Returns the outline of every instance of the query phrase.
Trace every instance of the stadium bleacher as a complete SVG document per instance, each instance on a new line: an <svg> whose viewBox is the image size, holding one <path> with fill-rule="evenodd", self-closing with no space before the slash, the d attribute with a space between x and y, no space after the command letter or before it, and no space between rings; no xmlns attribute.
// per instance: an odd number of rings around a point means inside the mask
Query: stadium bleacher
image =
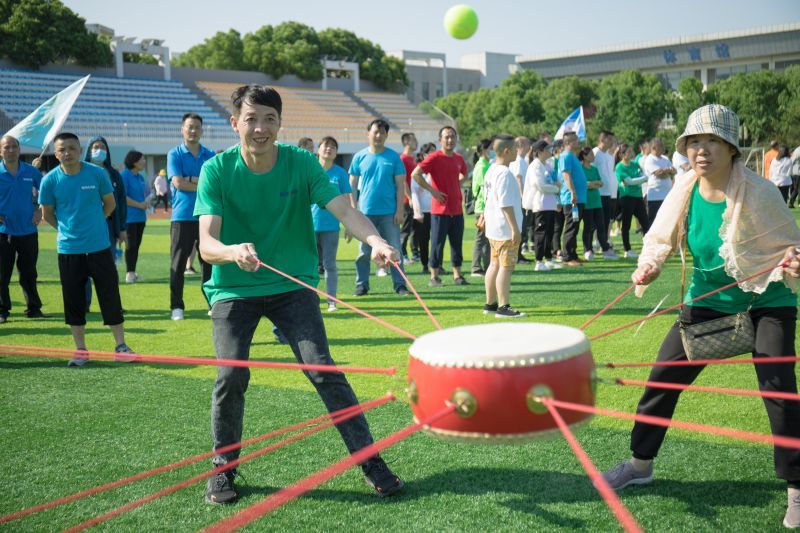
<svg viewBox="0 0 800 533"><path fill-rule="evenodd" d="M131 78L117 78L93 76L88 82L77 100L63 128L82 137L101 134L109 139L132 141L139 139L167 138L174 140L178 135L179 124L184 113L195 112L203 116L206 136L214 134L214 130L233 139L226 117L221 116L197 95L192 93L182 82ZM0 69L0 110L15 122L21 120L49 98L81 77L73 75L57 74L8 69Z"/></svg>
<svg viewBox="0 0 800 533"><path fill-rule="evenodd" d="M165 152L180 138L179 127L181 118L185 112L198 112L204 119L203 143L216 150L223 149L237 142L237 137L230 127L227 114L231 109L230 95L240 83L203 81L187 82L125 77L92 76L77 100L63 129L84 138L102 134L111 143L132 147L154 154ZM302 136L317 139L330 134L338 139L343 153L354 153L366 140L365 126L374 118L384 118L392 124L392 142L399 142L399 132L414 131L420 141L436 140L437 131L443 124L423 113L402 94L368 91L350 92L303 87L275 86L284 101L283 123L279 137L281 142L294 143ZM40 72L0 67L0 114L15 122L24 118L50 97L79 79L81 75Z"/></svg>

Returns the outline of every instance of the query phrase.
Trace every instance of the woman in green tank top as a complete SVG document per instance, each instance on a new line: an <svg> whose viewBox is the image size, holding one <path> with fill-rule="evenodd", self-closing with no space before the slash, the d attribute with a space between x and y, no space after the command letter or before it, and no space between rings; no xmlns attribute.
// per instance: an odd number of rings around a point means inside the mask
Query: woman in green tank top
<svg viewBox="0 0 800 533"><path fill-rule="evenodd" d="M764 180L748 170L739 162L738 135L739 119L732 110L719 105L709 105L694 111L688 120L686 129L676 143L676 151L688 157L692 170L681 177L665 201L648 235L633 280L640 286L647 285L656 279L665 260L685 235L688 248L692 255L690 284L686 292L680 322L692 325L748 310L755 328L754 358L794 355L797 309L796 280L800 275L797 247L800 243L800 231L778 192L764 189ZM666 435L667 428L635 423L631 437L632 458L603 474L614 489L653 481L653 463ZM788 504L783 524L787 527L800 528L800 451L776 447L774 451L775 474L788 483ZM800 438L800 401L764 399L772 434ZM761 391L798 392L794 364L754 364ZM671 419L681 391L647 387L639 401L637 413ZM653 368L648 381L691 385L704 366L661 366ZM658 362L687 361L678 322L667 333L658 354ZM776 267L758 286L747 284L743 274L764 265ZM740 284L696 302L690 300L736 281ZM700 463L702 458L692 457L687 459ZM736 268L746 263L748 270Z"/></svg>

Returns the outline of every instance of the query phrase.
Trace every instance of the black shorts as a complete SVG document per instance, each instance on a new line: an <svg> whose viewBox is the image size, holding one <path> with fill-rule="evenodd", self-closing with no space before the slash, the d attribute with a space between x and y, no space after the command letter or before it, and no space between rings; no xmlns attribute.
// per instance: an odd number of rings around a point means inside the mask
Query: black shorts
<svg viewBox="0 0 800 533"><path fill-rule="evenodd" d="M87 308L86 285L89 277L93 280L105 325L117 325L123 323L122 309L119 290L119 279L111 248L88 254L58 254L58 261L64 306L65 323L69 325L81 326L86 324L85 316Z"/></svg>

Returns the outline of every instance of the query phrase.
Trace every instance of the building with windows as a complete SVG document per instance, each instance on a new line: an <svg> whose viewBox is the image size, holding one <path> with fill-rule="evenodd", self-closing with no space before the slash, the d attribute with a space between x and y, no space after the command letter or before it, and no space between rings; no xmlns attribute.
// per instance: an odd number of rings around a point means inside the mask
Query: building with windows
<svg viewBox="0 0 800 533"><path fill-rule="evenodd" d="M765 70L781 71L792 64L800 64L800 23L675 38L650 42L555 54L516 57L520 68L535 70L546 79L574 76L591 79L599 79L622 70L637 70L659 76L667 86L676 89L681 79L691 77L701 80L705 86L738 73Z"/></svg>
<svg viewBox="0 0 800 533"><path fill-rule="evenodd" d="M451 92L468 91L496 87L519 68L535 70L548 80L562 77L573 76L590 79L599 79L623 70L637 70L659 76L668 87L675 89L683 78L694 77L702 81L705 86L738 73L770 69L778 72L793 64L800 64L800 22L782 25L684 37L585 50L532 56L484 52L462 56L459 69L447 66L444 53L402 51L389 54L404 60L409 81L408 96L413 102L432 101Z"/></svg>

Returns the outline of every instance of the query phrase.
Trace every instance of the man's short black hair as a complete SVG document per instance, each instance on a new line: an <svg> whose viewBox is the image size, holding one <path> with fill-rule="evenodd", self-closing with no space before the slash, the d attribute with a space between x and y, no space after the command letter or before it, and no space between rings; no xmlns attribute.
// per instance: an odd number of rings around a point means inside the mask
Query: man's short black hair
<svg viewBox="0 0 800 533"><path fill-rule="evenodd" d="M453 131L453 132L456 136L458 135L456 129L451 126L447 125L440 128L438 135L439 138L441 139L443 132L448 129Z"/></svg>
<svg viewBox="0 0 800 533"><path fill-rule="evenodd" d="M53 140L54 143L58 141L74 140L80 144L79 138L76 134L69 132L62 132L55 136Z"/></svg>
<svg viewBox="0 0 800 533"><path fill-rule="evenodd" d="M183 125L186 121L186 120L191 119L198 120L201 124L202 125L203 124L203 120L201 116L199 114L191 112L188 112L183 115L182 122Z"/></svg>
<svg viewBox="0 0 800 533"><path fill-rule="evenodd" d="M388 133L390 129L390 124L386 120L380 119L373 119L367 126L367 131L370 131L374 125L381 129L386 133Z"/></svg>
<svg viewBox="0 0 800 533"><path fill-rule="evenodd" d="M124 165L126 169L130 170L134 167L137 162L141 160L144 155L143 153L135 150L130 150L126 155L124 161Z"/></svg>
<svg viewBox="0 0 800 533"><path fill-rule="evenodd" d="M282 100L279 93L273 88L267 85L252 84L241 86L234 90L231 96L235 116L240 113L242 104L257 105L261 105L275 109L279 117L282 115Z"/></svg>
<svg viewBox="0 0 800 533"><path fill-rule="evenodd" d="M608 130L604 130L606 129L600 131L600 137L613 137L614 135L614 133Z"/></svg>
<svg viewBox="0 0 800 533"><path fill-rule="evenodd" d="M415 134L411 132L406 132L401 135L401 142L403 146L407 145L411 138L415 138Z"/></svg>
<svg viewBox="0 0 800 533"><path fill-rule="evenodd" d="M338 151L339 146L337 141L334 137L330 136L326 136L322 138L321 138L319 142L320 147L325 144L329 144L333 145L336 149Z"/></svg>

